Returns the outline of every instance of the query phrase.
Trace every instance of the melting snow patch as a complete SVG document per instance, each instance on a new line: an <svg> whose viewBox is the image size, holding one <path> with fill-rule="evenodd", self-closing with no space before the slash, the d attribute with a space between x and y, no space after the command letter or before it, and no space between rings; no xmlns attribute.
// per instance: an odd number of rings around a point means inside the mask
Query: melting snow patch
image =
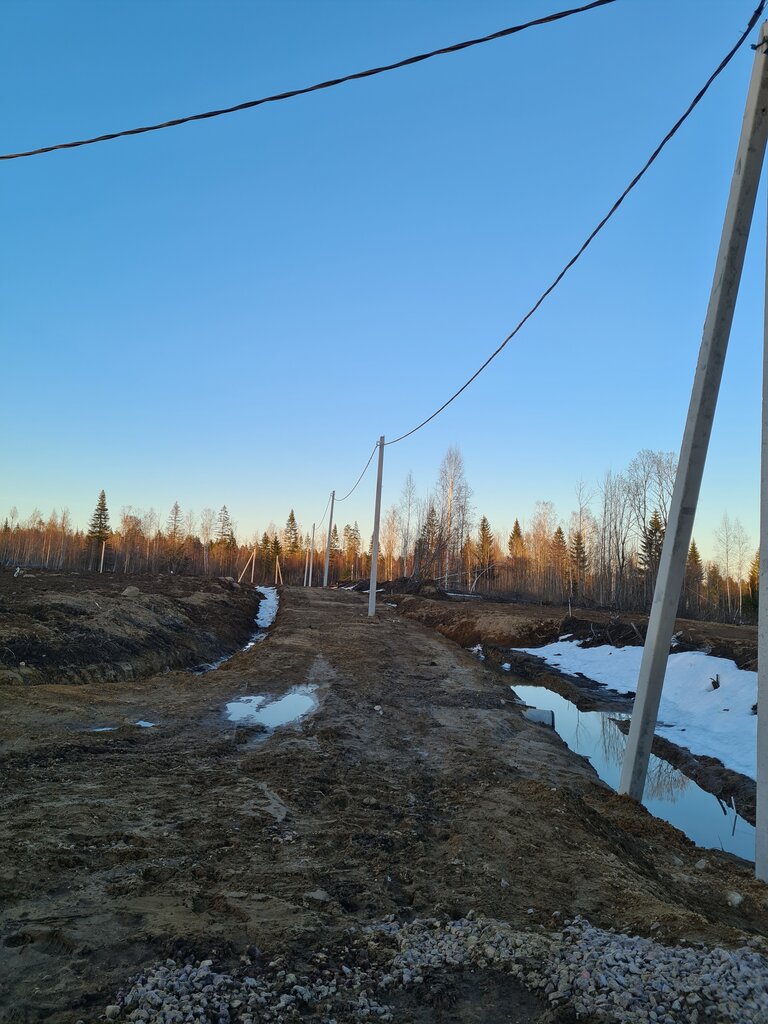
<svg viewBox="0 0 768 1024"><path fill-rule="evenodd" d="M142 728L150 728L155 727L158 723L144 720L137 720L135 725Z"/></svg>
<svg viewBox="0 0 768 1024"><path fill-rule="evenodd" d="M257 589L263 595L263 599L260 603L255 622L261 629L265 629L272 625L276 616L278 609L279 599L276 587L265 587Z"/></svg>
<svg viewBox="0 0 768 1024"><path fill-rule="evenodd" d="M226 704L226 715L229 720L243 724L261 724L269 730L298 721L317 706L317 699L313 696L316 686L303 686L296 688L278 699L269 700L265 695L247 696Z"/></svg>
<svg viewBox="0 0 768 1024"><path fill-rule="evenodd" d="M486 657L481 644L477 644L469 649L469 652L474 654L480 659L478 660L484 661Z"/></svg>
<svg viewBox="0 0 768 1024"><path fill-rule="evenodd" d="M511 671L511 663L507 662L506 662L501 665L501 666L503 670L508 672Z"/></svg>
<svg viewBox="0 0 768 1024"><path fill-rule="evenodd" d="M733 661L697 652L683 652L669 655L659 713L659 722L671 724L656 724L656 733L696 753L719 758L728 768L754 778L756 774L756 736L757 718L751 711L757 699L757 673L738 669ZM580 674L621 692L632 692L636 690L643 647L616 648L609 645L584 649L576 642L560 642L538 648L517 649L524 653L538 657L565 673ZM712 688L714 678L719 678L720 687Z"/></svg>

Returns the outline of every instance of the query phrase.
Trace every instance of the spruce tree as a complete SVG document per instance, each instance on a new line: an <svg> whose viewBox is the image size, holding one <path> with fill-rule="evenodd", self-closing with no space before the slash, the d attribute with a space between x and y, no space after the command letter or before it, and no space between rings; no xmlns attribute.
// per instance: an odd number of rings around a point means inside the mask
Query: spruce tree
<svg viewBox="0 0 768 1024"><path fill-rule="evenodd" d="M477 547L477 553L479 566L484 570L489 569L492 561L493 541L493 534L489 522L485 516L482 516L479 527Z"/></svg>
<svg viewBox="0 0 768 1024"><path fill-rule="evenodd" d="M223 505L218 514L217 519L217 541L223 541L231 545L234 539L232 524L230 516L228 511L226 505Z"/></svg>
<svg viewBox="0 0 768 1024"><path fill-rule="evenodd" d="M91 540L98 542L100 544L107 540L111 533L109 519L109 514L106 502L105 491L102 489L99 494L96 507L91 519L87 536Z"/></svg>
<svg viewBox="0 0 768 1024"><path fill-rule="evenodd" d="M286 550L289 554L294 554L300 550L299 532L293 508L291 509L287 520L284 533Z"/></svg>
<svg viewBox="0 0 768 1024"><path fill-rule="evenodd" d="M748 582L750 597L751 606L756 609L758 607L760 559L760 551L758 547L750 566L748 577Z"/></svg>
<svg viewBox="0 0 768 1024"><path fill-rule="evenodd" d="M704 577L704 568L695 540L692 539L686 562L684 581L684 588L687 608L692 611L698 611L700 602L700 592Z"/></svg>
<svg viewBox="0 0 768 1024"><path fill-rule="evenodd" d="M568 548L562 528L559 525L554 532L552 540L552 556L557 582L562 592L567 592L569 589L568 585L569 567Z"/></svg>
<svg viewBox="0 0 768 1024"><path fill-rule="evenodd" d="M179 543L182 524L182 515L178 501L176 501L171 510L167 521L168 535L169 539L174 543Z"/></svg>
<svg viewBox="0 0 768 1024"><path fill-rule="evenodd" d="M521 528L518 519L516 518L511 532L508 539L508 550L509 556L514 558L522 555L524 546Z"/></svg>
<svg viewBox="0 0 768 1024"><path fill-rule="evenodd" d="M572 536L570 544L569 555L574 595L583 592L585 585L587 562L587 555L583 537L582 531L576 530Z"/></svg>

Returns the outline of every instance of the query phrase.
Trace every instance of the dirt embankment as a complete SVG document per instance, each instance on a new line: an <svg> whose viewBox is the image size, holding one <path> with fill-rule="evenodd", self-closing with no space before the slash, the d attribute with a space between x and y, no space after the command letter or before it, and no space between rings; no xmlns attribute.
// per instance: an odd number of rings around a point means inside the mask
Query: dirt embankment
<svg viewBox="0 0 768 1024"><path fill-rule="evenodd" d="M5 687L0 732L0 1012L9 1020L61 1024L96 1020L128 977L167 955L212 957L220 967L257 971L280 955L286 970L319 971L312 952L324 948L332 971L356 963L349 930L384 920L435 916L449 921L475 910L536 936L579 913L598 926L626 929L669 942L768 943L768 889L753 880L750 866L693 845L683 834L601 784L587 761L576 756L550 731L526 722L509 698L508 682L437 633L384 607L372 621L360 594L284 589L277 621L266 640L202 677L179 671L135 681L84 686ZM398 1021L478 1021L478 992L483 992L485 1023L520 1022L573 1020L543 999L494 985L494 976L467 973L466 999L457 985L446 1009L425 1002L438 990L427 983L399 994ZM300 723L265 736L253 734L225 718L225 703L240 695L285 693L298 684L313 684L319 706ZM125 725L112 732L84 731L89 724L134 720L139 717L158 723L152 730ZM356 1019L339 1013L339 1024Z"/></svg>
<svg viewBox="0 0 768 1024"><path fill-rule="evenodd" d="M479 601L434 601L417 596L396 597L400 613L432 628L464 647L481 645L489 664L498 667L509 662L514 679L533 685L545 686L570 700L581 710L602 710L631 711L631 695L620 695L582 676L576 677L561 673L532 656L513 651L512 647L533 647L546 645L565 635L587 647L609 644L618 647L643 645L647 628L647 616L617 616L606 612L572 613L565 607L544 609L540 606ZM754 780L731 770L714 758L694 753L657 735L654 739L653 753L667 761L728 806L734 801L743 817L754 825L756 810L756 788ZM677 619L674 651L699 650L732 660L741 668L755 670L757 661L757 627ZM628 731L628 723L618 723L622 731Z"/></svg>
<svg viewBox="0 0 768 1024"><path fill-rule="evenodd" d="M169 669L194 666L235 650L254 630L253 622L260 598L251 587L242 587L228 579L207 580L174 576L144 577L34 571L15 576L13 570L1 569L0 574L0 685L36 684L46 682L73 684L138 678Z"/></svg>

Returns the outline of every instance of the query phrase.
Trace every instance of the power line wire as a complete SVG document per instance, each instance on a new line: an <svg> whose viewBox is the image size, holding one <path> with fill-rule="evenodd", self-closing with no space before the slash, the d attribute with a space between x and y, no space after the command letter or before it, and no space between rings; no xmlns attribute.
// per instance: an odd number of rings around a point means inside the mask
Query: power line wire
<svg viewBox="0 0 768 1024"><path fill-rule="evenodd" d="M411 436L434 419L468 388L516 335L558 285L617 211L625 199L640 181L665 147L684 123L704 96L712 84L727 66L746 40L762 14L768 0L762 0L751 17L748 26L735 45L723 59L681 116L662 140L604 217L599 222L578 250L499 346L458 390L434 412L409 431L387 442L386 445L393 445Z"/></svg>
<svg viewBox="0 0 768 1024"><path fill-rule="evenodd" d="M379 445L379 442L377 441L360 475L350 491L343 497L335 499L336 503L342 502L349 498L362 480L368 468Z"/></svg>
<svg viewBox="0 0 768 1024"><path fill-rule="evenodd" d="M125 137L143 134L194 122L213 118L335 87L350 82L364 79L419 63L435 57L454 53L482 44L516 34L530 28L548 24L616 2L616 0L593 0L583 6L561 11L521 24L502 29L485 36L461 42L403 59L393 63L345 75L341 77L226 107L177 118L156 124L119 131L84 139L47 146L27 151L0 155L0 160L12 160L36 156L60 150L72 149Z"/></svg>
<svg viewBox="0 0 768 1024"><path fill-rule="evenodd" d="M317 530L321 526L324 520L330 504L331 497L330 492L321 519L314 524Z"/></svg>

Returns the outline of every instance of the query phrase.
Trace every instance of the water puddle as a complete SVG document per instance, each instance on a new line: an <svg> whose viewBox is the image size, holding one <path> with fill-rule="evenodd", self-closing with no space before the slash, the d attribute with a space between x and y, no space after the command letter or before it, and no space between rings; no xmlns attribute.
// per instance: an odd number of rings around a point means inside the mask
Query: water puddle
<svg viewBox="0 0 768 1024"><path fill-rule="evenodd" d="M226 704L225 715L231 721L245 725L261 725L270 730L296 722L317 707L317 700L314 694L316 687L311 684L295 688L280 698L272 699L262 695L253 695L240 698Z"/></svg>
<svg viewBox="0 0 768 1024"><path fill-rule="evenodd" d="M86 729L85 731L95 733L100 733L104 732L117 731L118 726L102 726L100 727L91 727ZM132 723L126 723L141 728L151 728L156 727L159 723L142 720L138 720Z"/></svg>
<svg viewBox="0 0 768 1024"><path fill-rule="evenodd" d="M682 831L698 845L705 848L721 849L753 862L755 855L755 828L730 809L724 815L721 803L664 760L652 755L650 761L644 803L650 813L667 821ZM513 685L513 692L528 705L554 713L554 728L571 750L588 758L602 780L615 790L618 786L627 738L615 723L614 719L628 719L628 715L596 711L583 712L565 698L543 687Z"/></svg>

